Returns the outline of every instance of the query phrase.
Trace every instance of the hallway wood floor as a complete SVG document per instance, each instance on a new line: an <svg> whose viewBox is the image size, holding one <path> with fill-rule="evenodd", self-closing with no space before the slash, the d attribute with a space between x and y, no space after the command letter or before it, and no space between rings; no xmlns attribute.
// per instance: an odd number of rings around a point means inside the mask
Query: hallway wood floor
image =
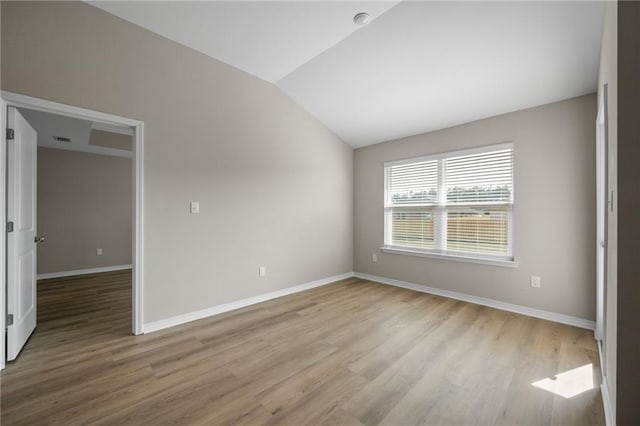
<svg viewBox="0 0 640 426"><path fill-rule="evenodd" d="M593 332L440 297L400 289L355 278L143 336L131 336L131 279L129 271L41 281L38 287L38 327L16 362L9 363L1 376L1 425L63 424L157 425L168 424L277 424L388 425L437 424L572 425L605 424L599 390L599 366ZM531 385L547 377L559 384L562 376L553 375L587 365L582 371L593 372L593 387L568 399Z"/></svg>

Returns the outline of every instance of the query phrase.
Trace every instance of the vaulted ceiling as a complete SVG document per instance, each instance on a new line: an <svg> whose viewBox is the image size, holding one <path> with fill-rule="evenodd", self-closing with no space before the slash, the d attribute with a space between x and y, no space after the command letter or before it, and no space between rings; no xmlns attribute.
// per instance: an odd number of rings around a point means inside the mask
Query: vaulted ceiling
<svg viewBox="0 0 640 426"><path fill-rule="evenodd" d="M231 2L119 2L97 1L90 4L275 84L352 146L359 147L590 93L596 90L602 23L603 4L595 1L539 2L428 2L420 1L386 2L351 1ZM364 10L374 18L367 26L357 27L352 20L354 15Z"/></svg>

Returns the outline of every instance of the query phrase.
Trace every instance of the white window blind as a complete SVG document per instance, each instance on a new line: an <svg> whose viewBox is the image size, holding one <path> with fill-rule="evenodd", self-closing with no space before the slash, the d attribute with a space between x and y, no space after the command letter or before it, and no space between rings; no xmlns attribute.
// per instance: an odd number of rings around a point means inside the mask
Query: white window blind
<svg viewBox="0 0 640 426"><path fill-rule="evenodd" d="M512 260L513 198L513 151L510 143L461 152L456 152L385 164L385 247L408 249L434 253L507 260Z"/></svg>
<svg viewBox="0 0 640 426"><path fill-rule="evenodd" d="M387 181L388 185L387 198L387 204L390 208L389 212L391 216L391 238L390 245L428 249L435 249L434 220L435 207L437 203L438 179L438 161L431 160L395 166L387 169Z"/></svg>

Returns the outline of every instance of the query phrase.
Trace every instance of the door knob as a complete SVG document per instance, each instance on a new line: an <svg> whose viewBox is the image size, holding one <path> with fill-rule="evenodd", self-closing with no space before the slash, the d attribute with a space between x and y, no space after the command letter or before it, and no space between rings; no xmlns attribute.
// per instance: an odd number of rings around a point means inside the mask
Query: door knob
<svg viewBox="0 0 640 426"><path fill-rule="evenodd" d="M43 243L45 241L45 237L43 236L39 236L41 237L36 236L34 240L35 243Z"/></svg>

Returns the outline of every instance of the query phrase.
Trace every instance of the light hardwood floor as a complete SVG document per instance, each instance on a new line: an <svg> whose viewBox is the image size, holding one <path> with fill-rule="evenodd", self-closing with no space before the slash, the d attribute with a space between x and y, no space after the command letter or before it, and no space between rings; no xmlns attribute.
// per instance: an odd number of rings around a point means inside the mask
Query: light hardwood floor
<svg viewBox="0 0 640 426"><path fill-rule="evenodd" d="M38 327L16 362L10 363L1 376L1 425L25 424L250 424L329 424L336 425L489 424L572 425L604 424L599 388L598 361L593 332L436 296L395 288L355 278L144 336L130 336L130 273L116 272L40 282L38 289ZM534 382L590 363L594 375L593 388L569 399L532 386Z"/></svg>

